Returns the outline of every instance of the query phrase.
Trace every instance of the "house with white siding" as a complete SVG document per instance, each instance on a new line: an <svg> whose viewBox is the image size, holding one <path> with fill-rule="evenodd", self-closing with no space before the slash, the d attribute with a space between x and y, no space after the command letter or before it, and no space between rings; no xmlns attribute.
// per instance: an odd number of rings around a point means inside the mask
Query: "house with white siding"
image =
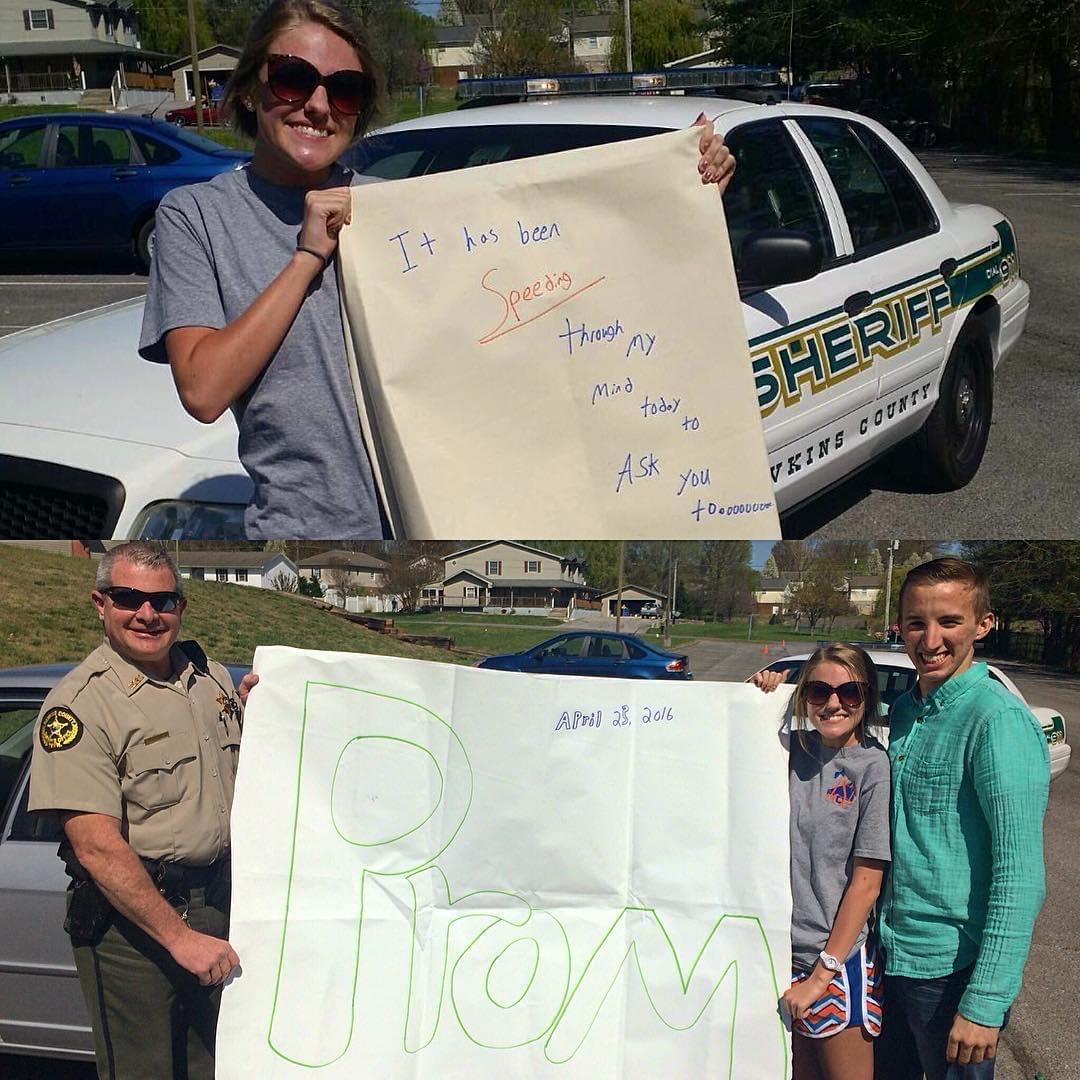
<svg viewBox="0 0 1080 1080"><path fill-rule="evenodd" d="M238 584L247 586L273 589L285 586L290 592L289 583L295 586L298 579L298 572L295 563L285 555L276 552L260 551L181 551L175 554L182 578Z"/></svg>

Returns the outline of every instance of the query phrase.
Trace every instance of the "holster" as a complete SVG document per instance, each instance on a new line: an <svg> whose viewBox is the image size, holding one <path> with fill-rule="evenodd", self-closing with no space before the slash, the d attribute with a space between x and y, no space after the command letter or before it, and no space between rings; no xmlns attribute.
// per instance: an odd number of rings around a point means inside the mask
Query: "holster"
<svg viewBox="0 0 1080 1080"><path fill-rule="evenodd" d="M70 897L64 927L75 946L98 944L113 920L114 910L93 880L88 878L84 880L73 879L70 888Z"/></svg>

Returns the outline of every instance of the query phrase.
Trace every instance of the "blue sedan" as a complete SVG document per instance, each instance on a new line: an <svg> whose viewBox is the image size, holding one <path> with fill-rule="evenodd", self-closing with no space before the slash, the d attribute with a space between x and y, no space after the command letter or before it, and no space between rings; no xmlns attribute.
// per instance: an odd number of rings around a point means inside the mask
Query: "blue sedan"
<svg viewBox="0 0 1080 1080"><path fill-rule="evenodd" d="M238 167L251 156L168 124L132 114L69 113L31 115L0 123L0 221L0 252L74 250L133 253L144 270L148 268L153 249L154 212L162 197L174 187L204 181L221 172Z"/></svg>
<svg viewBox="0 0 1080 1080"><path fill-rule="evenodd" d="M476 665L481 668L518 672L646 679L692 679L687 655L665 651L636 636L600 631L576 631L562 634L522 652L491 656Z"/></svg>

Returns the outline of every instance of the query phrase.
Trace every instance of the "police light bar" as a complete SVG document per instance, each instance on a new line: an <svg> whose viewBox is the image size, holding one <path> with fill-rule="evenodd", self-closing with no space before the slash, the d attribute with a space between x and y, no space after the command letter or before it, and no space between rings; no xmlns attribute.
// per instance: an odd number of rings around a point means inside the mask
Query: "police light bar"
<svg viewBox="0 0 1080 1080"><path fill-rule="evenodd" d="M501 100L522 100L533 97L610 94L614 93L681 94L705 91L712 92L777 84L780 78L776 68L743 65L727 65L703 68L673 68L658 72L628 72L502 77L479 77L458 79L457 98L464 104Z"/></svg>

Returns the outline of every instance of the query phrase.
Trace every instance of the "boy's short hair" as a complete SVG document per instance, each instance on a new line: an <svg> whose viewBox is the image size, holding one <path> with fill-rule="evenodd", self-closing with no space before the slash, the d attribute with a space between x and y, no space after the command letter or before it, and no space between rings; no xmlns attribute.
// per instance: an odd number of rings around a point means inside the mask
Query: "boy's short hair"
<svg viewBox="0 0 1080 1080"><path fill-rule="evenodd" d="M972 564L955 557L943 557L918 565L909 571L901 587L899 597L899 613L902 618L904 594L909 587L957 582L972 591L976 618L980 619L991 611L989 596L989 583L986 573Z"/></svg>

